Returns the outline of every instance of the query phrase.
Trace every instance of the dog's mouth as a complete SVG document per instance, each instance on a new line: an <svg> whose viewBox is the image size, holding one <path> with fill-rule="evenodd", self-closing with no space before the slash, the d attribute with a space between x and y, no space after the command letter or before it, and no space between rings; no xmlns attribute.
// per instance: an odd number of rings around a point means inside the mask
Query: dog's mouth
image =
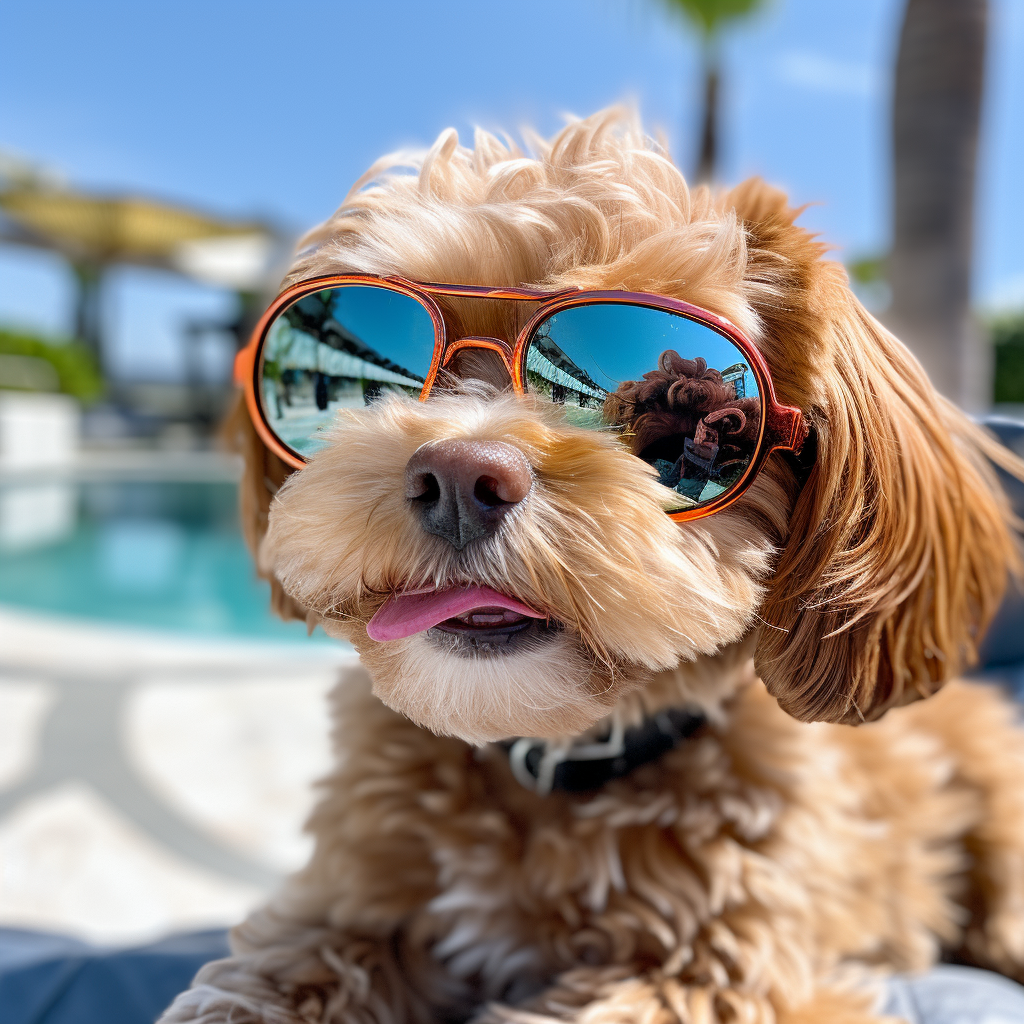
<svg viewBox="0 0 1024 1024"><path fill-rule="evenodd" d="M386 601L367 624L367 632L371 639L380 642L397 640L425 631L457 649L487 650L493 647L513 645L516 639L555 628L546 615L518 600L484 585L474 585L395 594Z"/></svg>

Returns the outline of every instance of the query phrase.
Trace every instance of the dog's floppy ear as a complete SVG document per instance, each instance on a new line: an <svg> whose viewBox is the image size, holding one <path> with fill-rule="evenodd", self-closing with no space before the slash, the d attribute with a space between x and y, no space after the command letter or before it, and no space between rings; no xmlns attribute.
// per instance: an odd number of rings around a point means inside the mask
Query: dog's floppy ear
<svg viewBox="0 0 1024 1024"><path fill-rule="evenodd" d="M239 490L239 508L243 532L247 545L258 565L257 551L267 529L269 509L274 495L292 470L265 446L252 424L243 395L240 391L224 422L221 434L230 449L243 455L244 468ZM287 595L276 578L263 576L271 583L271 608L283 619L307 620L306 610Z"/></svg>
<svg viewBox="0 0 1024 1024"><path fill-rule="evenodd" d="M789 535L768 588L756 655L757 670L782 707L798 719L855 723L880 716L886 709L930 694L976 657L977 646L1004 593L1008 568L1019 572L1020 562L1009 509L988 458L1021 476L1024 465L935 391L915 357L862 307L849 288L843 268L812 253L810 236L793 225L794 211L781 211L775 192L764 187L748 192L752 259L789 268L775 277L776 299L759 310L766 328L765 348L783 400L802 407L815 436L816 460L794 506Z"/></svg>

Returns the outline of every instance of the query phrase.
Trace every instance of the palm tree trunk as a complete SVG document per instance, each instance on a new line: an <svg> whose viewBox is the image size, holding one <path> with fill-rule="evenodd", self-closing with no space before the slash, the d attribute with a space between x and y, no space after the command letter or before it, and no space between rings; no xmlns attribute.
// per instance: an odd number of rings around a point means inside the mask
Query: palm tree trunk
<svg viewBox="0 0 1024 1024"><path fill-rule="evenodd" d="M975 172L986 42L987 0L908 0L899 44L894 97L894 242L888 270L894 298L888 321L922 361L939 391L968 408L984 408L991 403L991 371L970 313L970 300Z"/></svg>
<svg viewBox="0 0 1024 1024"><path fill-rule="evenodd" d="M710 39L705 39L703 50L704 58L704 103L700 153L696 174L696 183L711 183L714 179L717 168L718 148L718 112L720 84L719 65L715 43Z"/></svg>

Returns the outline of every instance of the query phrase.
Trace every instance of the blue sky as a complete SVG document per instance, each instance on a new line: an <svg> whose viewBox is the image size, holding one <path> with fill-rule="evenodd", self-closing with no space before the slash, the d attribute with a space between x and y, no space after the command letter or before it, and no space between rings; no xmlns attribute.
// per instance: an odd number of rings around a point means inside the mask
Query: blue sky
<svg viewBox="0 0 1024 1024"><path fill-rule="evenodd" d="M464 0L378 4L212 0L155 5L98 0L83 3L7 0L0 6L0 147L53 166L76 184L166 197L222 213L270 217L297 232L328 215L363 169L383 151L427 143L449 124L469 139L473 124L513 131L525 123L551 133L566 112L585 114L623 98L638 102L649 128L664 130L676 159L687 169L695 159L700 67L695 40L662 0L519 0L516 5ZM796 203L813 203L803 220L837 247L840 258L882 252L889 238L889 103L902 0L769 0L762 14L730 33L726 43L722 178L729 182L757 172L787 189ZM1024 0L994 0L978 191L976 297L981 304L1024 303L1024 188ZM151 272L124 270L113 275L106 309L117 363L128 374L173 374L179 370L173 336L183 318L208 316L226 308L226 296ZM59 263L10 249L0 251L0 319L58 329L67 323L69 285Z"/></svg>

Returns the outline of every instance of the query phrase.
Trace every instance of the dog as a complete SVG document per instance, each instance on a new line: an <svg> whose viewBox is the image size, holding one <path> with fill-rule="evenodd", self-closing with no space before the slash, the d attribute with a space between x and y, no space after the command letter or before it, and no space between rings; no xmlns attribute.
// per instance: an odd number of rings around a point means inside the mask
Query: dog
<svg viewBox="0 0 1024 1024"><path fill-rule="evenodd" d="M779 401L802 412L801 443L772 455L744 494L714 514L677 523L663 511L665 487L711 464L720 445L741 457L760 408L674 350L648 376L605 397L605 412L633 431L583 430L567 422L567 406L513 389L501 361L470 345L425 402L396 392L338 414L321 449L297 472L266 444L243 403L231 423L245 456L242 522L277 611L352 643L362 659L332 694L336 761L308 825L316 841L310 863L233 933L233 956L206 966L162 1018L169 1022L418 1024L425 1021L849 1024L876 1021L883 979L949 959L1024 977L1024 740L1013 706L993 688L958 681L1019 562L1011 514L990 461L1021 475L1024 467L934 390L915 358L856 301L841 265L797 221L783 194L757 179L722 193L690 186L629 112L610 110L570 124L550 141L531 139L531 156L481 131L469 150L448 130L426 153L393 155L372 167L333 217L307 237L285 285L339 273L501 288L628 290L682 300L726 319L752 340L768 366ZM522 643L471 643L434 628L393 640L372 640L366 628L394 596L453 587L486 587L508 598L498 617L530 612ZM500 448L511 509L462 541L426 525L408 480L424 481L423 454L457 469ZM520 326L515 305L454 298L443 309L458 337L512 338ZM656 470L637 455L676 433L692 453ZM636 757L599 777L589 761L629 735ZM688 387L706 407L676 408Z"/></svg>

